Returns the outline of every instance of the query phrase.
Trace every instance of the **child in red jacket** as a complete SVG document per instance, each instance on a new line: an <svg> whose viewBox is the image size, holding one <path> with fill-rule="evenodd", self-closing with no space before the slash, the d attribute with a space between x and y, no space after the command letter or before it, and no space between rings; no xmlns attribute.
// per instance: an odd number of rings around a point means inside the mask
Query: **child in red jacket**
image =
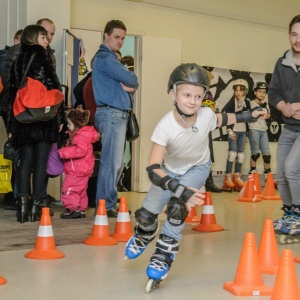
<svg viewBox="0 0 300 300"><path fill-rule="evenodd" d="M64 171L65 177L63 183L61 199L66 209L60 216L62 219L83 218L85 217L85 211L88 207L88 203L87 188L89 179L92 175L95 161L94 160L92 144L100 139L100 135L93 126L86 126L89 121L90 112L87 110L83 110L81 105L75 109L71 109L67 114L67 122L70 136L66 146L58 150L60 156L64 161Z"/></svg>

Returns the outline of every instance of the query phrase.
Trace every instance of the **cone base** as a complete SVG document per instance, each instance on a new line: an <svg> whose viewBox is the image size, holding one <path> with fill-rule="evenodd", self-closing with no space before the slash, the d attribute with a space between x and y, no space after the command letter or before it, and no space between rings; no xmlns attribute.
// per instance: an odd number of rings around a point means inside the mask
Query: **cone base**
<svg viewBox="0 0 300 300"><path fill-rule="evenodd" d="M133 231L132 233L126 233L122 234L120 233L116 233L112 234L112 238L116 239L119 242L128 242L128 240L134 235Z"/></svg>
<svg viewBox="0 0 300 300"><path fill-rule="evenodd" d="M63 253L56 249L44 251L35 249L29 252L24 255L26 258L35 259L42 259L46 260L53 259L57 259L64 258L65 256Z"/></svg>
<svg viewBox="0 0 300 300"><path fill-rule="evenodd" d="M185 219L185 223L199 223L200 222L200 218L198 216L194 216L190 217L189 216Z"/></svg>
<svg viewBox="0 0 300 300"><path fill-rule="evenodd" d="M272 288L268 286L240 286L236 284L233 282L226 282L223 287L226 290L234 295L239 296L268 296L272 295Z"/></svg>
<svg viewBox="0 0 300 300"><path fill-rule="evenodd" d="M224 229L223 227L217 224L200 224L198 225L194 227L193 226L193 230L197 231L206 232L223 231Z"/></svg>
<svg viewBox="0 0 300 300"><path fill-rule="evenodd" d="M282 200L282 198L278 196L262 196L262 198L261 196L262 200Z"/></svg>
<svg viewBox="0 0 300 300"><path fill-rule="evenodd" d="M7 280L1 276L0 277L0 285L6 284L7 282Z"/></svg>
<svg viewBox="0 0 300 300"><path fill-rule="evenodd" d="M261 270L263 274L265 274L276 275L279 267L279 265L277 266L261 266Z"/></svg>
<svg viewBox="0 0 300 300"><path fill-rule="evenodd" d="M244 197L238 198L238 201L241 202L261 202L262 200L262 199L256 196L253 198L248 198Z"/></svg>
<svg viewBox="0 0 300 300"><path fill-rule="evenodd" d="M91 236L83 241L83 243L87 245L98 246L107 246L114 245L118 244L118 241L110 236L108 237L98 238Z"/></svg>

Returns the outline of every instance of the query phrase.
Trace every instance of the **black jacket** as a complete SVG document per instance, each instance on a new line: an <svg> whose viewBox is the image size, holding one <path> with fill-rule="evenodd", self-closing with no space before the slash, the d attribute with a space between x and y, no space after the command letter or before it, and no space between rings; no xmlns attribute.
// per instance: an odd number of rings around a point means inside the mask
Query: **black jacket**
<svg viewBox="0 0 300 300"><path fill-rule="evenodd" d="M53 119L49 121L45 121L26 124L21 123L16 120L13 114L13 104L17 90L19 86L28 63L33 53L36 53L28 72L27 76L42 82L48 90L55 89L60 89L60 83L54 68L52 59L47 51L41 45L30 45L30 46L22 44L20 49L20 53L13 63L10 76L9 106L8 127L8 132L12 133L12 141L16 144L33 143L41 141L46 141L57 142L58 140L59 125L64 123L64 110L63 105L59 110L57 116Z"/></svg>

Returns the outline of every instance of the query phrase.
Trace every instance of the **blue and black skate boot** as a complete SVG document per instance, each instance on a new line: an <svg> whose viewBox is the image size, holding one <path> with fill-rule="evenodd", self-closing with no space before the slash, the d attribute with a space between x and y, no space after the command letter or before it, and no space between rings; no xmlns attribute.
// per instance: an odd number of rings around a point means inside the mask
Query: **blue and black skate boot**
<svg viewBox="0 0 300 300"><path fill-rule="evenodd" d="M150 231L146 231L142 229L141 229L139 225L137 225L134 229L135 234L131 237L126 246L125 255L124 259L134 259L140 256L146 248L151 241L153 241L159 229L158 225L155 230Z"/></svg>
<svg viewBox="0 0 300 300"><path fill-rule="evenodd" d="M280 242L281 244L290 243L295 243L300 242L300 206L294 206L293 205L291 217L287 218L285 223L280 229L280 230L282 234L280 237Z"/></svg>
<svg viewBox="0 0 300 300"><path fill-rule="evenodd" d="M281 227L285 225L286 222L291 216L292 215L291 206L283 205L283 207L281 209L284 213L282 217L273 221L274 229L276 236L280 236L281 234Z"/></svg>
<svg viewBox="0 0 300 300"><path fill-rule="evenodd" d="M179 248L178 242L173 238L167 236L161 233L157 241L155 251L150 260L150 263L146 271L149 278L156 280L161 280L166 277L171 265L175 258L175 253L177 253Z"/></svg>

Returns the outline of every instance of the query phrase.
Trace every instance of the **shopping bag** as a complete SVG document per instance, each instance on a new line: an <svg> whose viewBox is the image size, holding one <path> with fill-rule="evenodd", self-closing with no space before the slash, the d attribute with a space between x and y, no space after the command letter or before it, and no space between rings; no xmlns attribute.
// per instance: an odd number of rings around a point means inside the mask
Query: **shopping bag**
<svg viewBox="0 0 300 300"><path fill-rule="evenodd" d="M4 159L3 154L0 154L0 193L4 194L12 191L11 179L12 171L12 161L10 160Z"/></svg>
<svg viewBox="0 0 300 300"><path fill-rule="evenodd" d="M60 175L63 173L63 169L64 167L63 162L58 153L58 148L57 143L53 143L51 150L49 154L47 165L46 173L52 177L55 177Z"/></svg>

